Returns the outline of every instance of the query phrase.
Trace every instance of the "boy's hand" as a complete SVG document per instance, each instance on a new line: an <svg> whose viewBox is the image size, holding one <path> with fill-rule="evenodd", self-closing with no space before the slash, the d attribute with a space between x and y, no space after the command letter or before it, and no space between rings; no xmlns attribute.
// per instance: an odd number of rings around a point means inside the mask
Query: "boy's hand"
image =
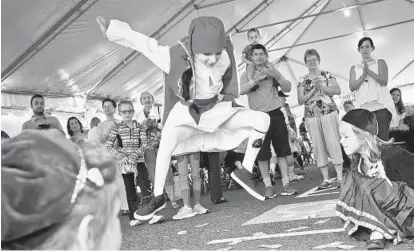
<svg viewBox="0 0 414 251"><path fill-rule="evenodd" d="M106 21L105 18L104 18L100 16L99 15L96 19L97 22L99 26L104 37L107 39L107 37L106 33L109 26Z"/></svg>

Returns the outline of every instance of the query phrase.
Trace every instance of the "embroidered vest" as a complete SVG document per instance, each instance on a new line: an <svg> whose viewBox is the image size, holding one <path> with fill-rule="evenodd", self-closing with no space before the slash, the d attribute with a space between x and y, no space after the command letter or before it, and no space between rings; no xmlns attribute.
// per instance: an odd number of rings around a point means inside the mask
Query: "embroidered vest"
<svg viewBox="0 0 414 251"><path fill-rule="evenodd" d="M169 74L164 74L165 81L164 82L164 110L162 122L164 124L171 110L175 104L181 100L185 104L189 105L192 103L185 101L182 97L182 88L180 79L184 71L189 67L193 67L193 73L195 73L192 55L190 53L189 41L188 41L187 37L180 40L178 44L174 45L170 49L171 66ZM229 56L231 62L231 66L225 73L222 78L223 84L223 88L221 92L224 96L223 100L230 101L240 96L240 87L237 66L235 58L234 48L230 36L226 36L226 42L225 49ZM194 81L190 85L190 96L194 98L196 90Z"/></svg>

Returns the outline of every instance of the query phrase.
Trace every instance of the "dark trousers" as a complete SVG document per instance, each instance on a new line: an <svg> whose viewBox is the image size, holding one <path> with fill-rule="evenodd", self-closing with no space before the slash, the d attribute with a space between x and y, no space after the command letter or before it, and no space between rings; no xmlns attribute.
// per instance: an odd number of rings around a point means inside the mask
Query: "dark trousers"
<svg viewBox="0 0 414 251"><path fill-rule="evenodd" d="M133 215L135 210L137 209L139 202L136 190L134 179L134 173L128 173L126 174L122 174L122 175L124 182L126 192L128 207L130 212L129 216L130 220L134 219Z"/></svg>
<svg viewBox="0 0 414 251"><path fill-rule="evenodd" d="M297 161L297 162L302 170L303 168L304 170L304 165L301 155L297 152L293 152L293 156Z"/></svg>
<svg viewBox="0 0 414 251"><path fill-rule="evenodd" d="M391 113L386 109L382 109L380 110L374 111L375 114L378 122L378 127L379 127L377 136L381 139L385 141L388 141L389 139L389 130L392 117Z"/></svg>
<svg viewBox="0 0 414 251"><path fill-rule="evenodd" d="M138 163L137 164L137 168L138 174L136 178L136 184L140 187L141 191L141 195L144 197L150 196L151 194L150 190L151 188L151 183L149 179L149 176L147 168L144 162L140 162Z"/></svg>
<svg viewBox="0 0 414 251"><path fill-rule="evenodd" d="M220 159L220 153L218 152L212 152L210 153L203 153L205 158L208 158L208 171L210 190L211 199L216 201L220 199L223 195L221 185L221 180Z"/></svg>
<svg viewBox="0 0 414 251"><path fill-rule="evenodd" d="M390 131L389 136L390 138L394 138L395 142L405 142L404 146L403 147L410 152L414 154L414 129L410 129L409 131Z"/></svg>
<svg viewBox="0 0 414 251"><path fill-rule="evenodd" d="M342 145L341 143L341 149L343 157L343 173L348 173L350 171L351 161L347 154L346 154Z"/></svg>

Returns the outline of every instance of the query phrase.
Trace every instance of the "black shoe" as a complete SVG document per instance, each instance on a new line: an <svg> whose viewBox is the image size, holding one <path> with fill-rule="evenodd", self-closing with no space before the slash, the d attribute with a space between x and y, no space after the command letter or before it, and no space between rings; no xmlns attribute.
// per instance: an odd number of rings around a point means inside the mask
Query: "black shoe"
<svg viewBox="0 0 414 251"><path fill-rule="evenodd" d="M231 178L235 181L241 186L250 194L257 199L262 201L266 200L264 199L266 198L257 191L254 186L254 182L251 179L250 174L247 170L243 168L244 169L238 169L234 170L231 174Z"/></svg>
<svg viewBox="0 0 414 251"><path fill-rule="evenodd" d="M211 200L215 205L227 202L229 201L225 198L223 197L219 198L221 199L215 200L211 199Z"/></svg>
<svg viewBox="0 0 414 251"><path fill-rule="evenodd" d="M255 148L261 148L261 147L263 144L263 139L257 139L252 143L252 147Z"/></svg>
<svg viewBox="0 0 414 251"><path fill-rule="evenodd" d="M121 216L129 215L130 213L130 211L128 210L121 210L120 213Z"/></svg>
<svg viewBox="0 0 414 251"><path fill-rule="evenodd" d="M165 208L166 204L164 194L163 194L156 197L153 197L149 203L137 209L134 214L134 218L138 220L148 220L152 218L156 212L157 212Z"/></svg>
<svg viewBox="0 0 414 251"><path fill-rule="evenodd" d="M367 250L377 250L384 249L385 247L385 239L378 239L376 240L370 240L366 242L366 246Z"/></svg>

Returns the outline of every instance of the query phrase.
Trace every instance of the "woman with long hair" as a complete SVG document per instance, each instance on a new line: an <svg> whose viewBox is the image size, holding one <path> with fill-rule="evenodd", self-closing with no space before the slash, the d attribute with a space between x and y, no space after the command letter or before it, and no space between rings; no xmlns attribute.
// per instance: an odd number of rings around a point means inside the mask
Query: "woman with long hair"
<svg viewBox="0 0 414 251"><path fill-rule="evenodd" d="M390 128L389 137L394 139L397 142L403 142L407 150L414 154L414 128L410 129L408 119L414 118L413 114L406 113L405 107L402 98L402 91L398 88L392 88L390 91L391 96L395 105L396 113L396 119L392 121L391 127Z"/></svg>
<svg viewBox="0 0 414 251"><path fill-rule="evenodd" d="M344 175L344 179L336 208L337 215L343 220L346 232L355 238L366 241L367 249L383 249L385 245L385 240L392 240L396 244L404 237L414 237L414 173L412 169L414 165L414 155L405 150L391 144L393 141L383 141L378 137L379 127L375 113L362 109L356 109L350 111L344 116L340 125L341 141L345 152L352 157L351 171Z"/></svg>
<svg viewBox="0 0 414 251"><path fill-rule="evenodd" d="M87 135L88 134L84 133L84 129L82 124L78 118L74 117L70 117L67 121L67 131L70 137L70 141L71 140L76 143L78 143L87 139Z"/></svg>
<svg viewBox="0 0 414 251"><path fill-rule="evenodd" d="M375 49L373 40L369 37L364 37L359 40L357 48L362 57L362 62L351 67L350 71L349 86L350 90L355 92L355 107L366 109L375 113L379 124L379 132L378 137L383 140L387 141L389 137L389 130L391 121L396 119L395 108L389 93L388 84L388 67L384 59L375 59L372 57L372 53Z"/></svg>
<svg viewBox="0 0 414 251"><path fill-rule="evenodd" d="M245 139L250 138L243 163L244 169L236 169L231 176L253 196L261 200L265 199L255 187L249 176L253 169L253 165L269 126L270 118L266 113L255 111L238 106L234 101L240 94L237 65L234 55L234 49L230 38L226 36L223 22L219 18L202 16L193 19L189 28L188 37L179 40L177 44L171 47L158 45L158 41L133 30L128 24L117 20L111 20L109 24L100 16L97 21L105 37L111 41L138 51L144 55L165 72L164 105L164 125L155 167L154 197L152 202L136 211L135 218L145 220L152 218L155 212L162 210L165 206L165 199L163 193L164 186L170 163L171 156L197 152L215 152L233 149ZM219 93L225 96L219 102Z"/></svg>
<svg viewBox="0 0 414 251"><path fill-rule="evenodd" d="M113 158L105 149L96 147L86 143L75 144L64 137L61 132L54 130L42 131L30 130L25 131L2 144L1 151L1 170L2 182L1 194L2 200L1 207L2 249L35 250L115 250L121 248L121 229L118 215L120 208L119 188L117 180L120 176Z"/></svg>

